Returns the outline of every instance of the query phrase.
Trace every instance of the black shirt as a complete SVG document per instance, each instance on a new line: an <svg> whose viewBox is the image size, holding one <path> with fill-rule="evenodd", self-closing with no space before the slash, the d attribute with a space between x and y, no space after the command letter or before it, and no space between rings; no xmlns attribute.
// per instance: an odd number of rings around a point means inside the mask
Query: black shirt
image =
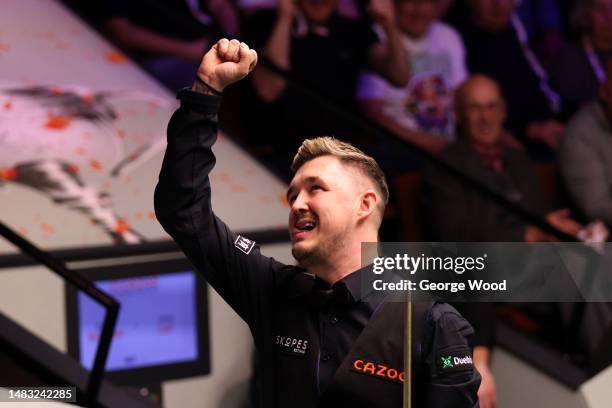
<svg viewBox="0 0 612 408"><path fill-rule="evenodd" d="M360 70L367 65L369 48L379 39L365 20L355 20L332 14L325 26L323 32L312 29L306 29L302 33L299 29L296 16L291 34L290 56L291 74L300 80L304 81L316 90L337 101L353 103L355 96L356 86ZM248 42L253 48L261 49L266 45L276 21L278 14L274 11L262 11L253 15L246 24L245 35ZM299 104L301 99L298 95L293 94L294 90L288 89L284 98L292 99L293 103Z"/></svg>
<svg viewBox="0 0 612 408"><path fill-rule="evenodd" d="M540 80L526 58L514 28L510 25L504 30L497 32L490 32L480 27L469 18L459 22L456 26L463 38L466 49L468 68L471 74L482 73L496 80L499 84L507 103L507 111L508 115L506 125L517 137L524 139L529 122L550 119L554 117L548 100L540 89Z"/></svg>
<svg viewBox="0 0 612 408"><path fill-rule="evenodd" d="M472 328L456 311L446 304L419 304L415 319L419 335L415 333L412 370L406 378L403 371L405 305L399 302L377 301L371 292L360 290L363 269L348 276L330 288L301 268L284 264L262 255L253 241L235 234L212 212L209 174L216 161L211 148L216 138L216 114L220 99L188 90L180 92L181 106L173 116L168 127L168 144L155 194L156 215L166 231L173 237L196 268L249 326L254 338L262 383L261 407L330 407L344 406L376 408L401 406L403 387L407 377L412 383L421 407L476 407L480 376L466 357L472 356L466 339L473 334ZM458 356L465 362L450 370L439 365L442 356Z"/></svg>
<svg viewBox="0 0 612 408"><path fill-rule="evenodd" d="M567 114L573 114L586 103L597 100L599 87L600 83L590 62L587 52L581 42L577 42L566 45L555 61L553 76L555 83L564 102ZM592 56L598 61L599 66L605 70L608 60L612 54L611 52L594 52Z"/></svg>
<svg viewBox="0 0 612 408"><path fill-rule="evenodd" d="M374 312L380 304L380 300L369 293L362 297L362 292L360 275L366 271L360 270L345 277L330 287L327 283L317 277L315 279L312 295L313 312L311 316L318 324L320 342L318 380L318 389L319 393L323 392L332 379L337 370Z"/></svg>
<svg viewBox="0 0 612 408"><path fill-rule="evenodd" d="M353 20L333 14L324 28L326 34L310 29L303 33L298 33L298 24L295 20L291 36L290 53L290 73L293 78L305 84L306 88L318 92L326 98L346 108L356 108L355 95L360 71L367 66L370 47L379 39L365 20ZM284 150L287 156L294 152L304 138L326 135L334 135L346 141L359 131L334 112L323 107L320 101L300 91L290 83L278 100L263 107L251 121L260 121L254 126L258 129L264 129L277 148ZM277 18L275 11L262 11L254 15L245 25L245 41L261 53L267 42Z"/></svg>

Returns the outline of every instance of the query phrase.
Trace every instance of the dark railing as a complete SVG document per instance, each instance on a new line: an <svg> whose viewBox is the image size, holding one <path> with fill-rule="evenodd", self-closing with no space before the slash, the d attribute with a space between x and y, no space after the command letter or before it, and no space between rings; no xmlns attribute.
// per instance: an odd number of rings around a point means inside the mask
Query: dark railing
<svg viewBox="0 0 612 408"><path fill-rule="evenodd" d="M95 401L99 392L112 337L116 323L119 309L119 305L117 301L99 289L91 282L86 279L76 272L68 269L62 261L48 253L38 248L1 222L0 223L0 235L17 247L24 253L28 255L40 264L44 265L80 290L87 294L106 309L106 313L100 338L98 345L94 362L87 386L86 394L91 401Z"/></svg>
<svg viewBox="0 0 612 408"><path fill-rule="evenodd" d="M134 256L141 256L177 252L182 251L174 241L165 239L167 240L150 241L138 244L115 246L107 245L47 251L52 257L65 263L83 261ZM237 232L240 235L245 236L259 244L271 244L289 241L289 234L287 228L277 229ZM27 266L37 263L30 257L21 253L2 255L0 258L0 274L4 269L16 267Z"/></svg>

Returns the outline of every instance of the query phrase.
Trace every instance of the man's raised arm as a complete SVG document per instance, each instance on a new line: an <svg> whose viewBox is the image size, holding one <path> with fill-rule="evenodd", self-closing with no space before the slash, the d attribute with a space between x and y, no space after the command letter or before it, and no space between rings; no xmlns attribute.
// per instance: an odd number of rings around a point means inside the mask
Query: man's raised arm
<svg viewBox="0 0 612 408"><path fill-rule="evenodd" d="M274 284L274 271L280 266L272 260L260 255L257 248L249 247L249 241L244 239L240 242L228 227L214 215L211 205L211 191L209 175L216 161L211 148L216 139L217 127L217 111L220 100L219 95L226 86L243 78L253 69L257 61L257 54L244 43L222 39L204 56L197 74L198 78L193 88L180 91L178 97L181 101L181 106L173 115L168 126L168 144L155 193L155 209L158 220L179 245L197 269L204 274L208 281L221 295L248 323L252 323L253 302L258 302L259 296Z"/></svg>

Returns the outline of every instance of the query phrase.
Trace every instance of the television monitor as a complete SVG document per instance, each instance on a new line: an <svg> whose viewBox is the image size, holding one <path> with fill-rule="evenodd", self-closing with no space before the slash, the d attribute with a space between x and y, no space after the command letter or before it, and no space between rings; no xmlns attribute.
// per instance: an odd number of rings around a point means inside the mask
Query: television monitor
<svg viewBox="0 0 612 408"><path fill-rule="evenodd" d="M107 360L105 377L119 385L146 386L160 383L166 380L209 374L210 370L208 324L207 291L205 282L185 258L171 260L142 262L81 269L77 269L81 274L120 303L120 309ZM66 290L66 300L68 352L80 362L85 369L91 370L96 352L105 312L104 308L83 293L68 284Z"/></svg>

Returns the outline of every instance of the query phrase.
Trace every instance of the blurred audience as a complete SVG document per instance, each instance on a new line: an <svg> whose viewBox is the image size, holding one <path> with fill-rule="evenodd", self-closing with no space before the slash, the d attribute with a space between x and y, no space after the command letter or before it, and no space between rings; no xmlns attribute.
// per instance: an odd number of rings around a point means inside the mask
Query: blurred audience
<svg viewBox="0 0 612 408"><path fill-rule="evenodd" d="M507 127L513 134L526 143L531 151L543 156L550 156L544 149L537 149L537 144L543 144L552 149L556 148L564 127L555 117L560 110L560 96L550 87L548 75L531 48L525 27L516 14L516 4L514 0L467 0L469 16L456 22L456 26L462 35L466 47L468 68L471 73L481 73L492 77L498 82L508 103Z"/></svg>
<svg viewBox="0 0 612 408"><path fill-rule="evenodd" d="M580 34L579 39L567 45L557 59L553 73L556 85L569 112L574 112L584 104L597 98L599 85L606 80L606 62L612 54L612 0L582 0L576 2L572 15L572 20L575 28Z"/></svg>
<svg viewBox="0 0 612 408"><path fill-rule="evenodd" d="M519 4L517 10L517 14L524 26L530 43L533 47L535 53L541 58L543 65L547 68L552 68L555 58L564 46L565 39L564 24L559 6L557 0L517 0Z"/></svg>
<svg viewBox="0 0 612 408"><path fill-rule="evenodd" d="M277 0L238 0L238 6L242 14L246 17L248 17L257 12L263 10L268 10L276 8L278 3ZM357 19L363 16L363 1L359 0L340 0L337 10L338 14L344 17Z"/></svg>
<svg viewBox="0 0 612 408"><path fill-rule="evenodd" d="M458 130L458 139L443 152L441 157L450 164L482 182L514 202L536 213L542 214L553 226L576 237L582 226L570 218L566 209L545 213L541 190L538 184L536 170L524 151L508 146L503 140L504 125L507 109L498 84L492 79L482 75L474 75L456 91L455 108ZM434 168L429 168L426 174L427 183L431 194L431 223L435 237L441 240L474 242L489 241L520 241L535 242L553 239L536 227L528 225L521 219L507 212L504 208L461 184L449 175ZM478 223L465 223L466 219L478 219Z"/></svg>
<svg viewBox="0 0 612 408"><path fill-rule="evenodd" d="M97 1L97 18L103 28L114 42L128 52L150 73L170 89L174 91L191 84L203 53L218 37L218 32L224 32L234 36L239 34L239 18L236 9L230 0L133 0L127 1L111 0Z"/></svg>
<svg viewBox="0 0 612 408"><path fill-rule="evenodd" d="M474 75L456 90L455 107L459 138L441 154L442 159L525 208L545 216L550 224L567 233L577 237L583 229L581 225L569 217L569 211L564 209L545 213L541 191L537 182L537 173L524 151L507 145L503 140L506 105L498 85L494 80L483 75ZM538 228L529 225L497 204L470 189L445 172L431 165L426 172L426 189L428 193L428 223L432 228L432 240L447 242L501 242L524 241L528 242L551 241L555 239ZM496 402L496 387L489 363L491 351L495 344L495 314L493 304L466 304L457 306L476 329L474 340L474 364L482 375L482 381L479 393L481 407L494 407Z"/></svg>
<svg viewBox="0 0 612 408"><path fill-rule="evenodd" d="M599 100L592 103L582 108L579 113L572 118L562 139L559 151L559 164L566 187L575 203L589 221L600 219L606 223L608 227L612 226L612 77L612 60L608 60L606 67L607 78L599 88Z"/></svg>
<svg viewBox="0 0 612 408"><path fill-rule="evenodd" d="M564 13L566 5L573 0L514 0L516 7L516 13L525 29L529 42L532 46L534 51L542 61L545 67L549 68L555 57L563 47L566 35L566 24ZM467 0L440 0L447 5L445 19L455 25L461 24L462 20L469 19L470 14Z"/></svg>
<svg viewBox="0 0 612 408"><path fill-rule="evenodd" d="M391 132L433 153L439 153L453 137L454 122L452 116L452 92L457 85L464 81L467 75L464 45L455 30L443 22L437 21L442 0L396 0L395 5L396 22L402 32L402 43L406 50L411 73L410 81L402 88L394 86L377 74L369 72L361 75L358 96L366 114ZM383 39L384 35L379 27L375 27Z"/></svg>
<svg viewBox="0 0 612 408"><path fill-rule="evenodd" d="M279 0L278 10L257 12L246 24L247 41L259 50L262 57L267 59L280 68L291 72L292 76L310 89L347 108L355 108L355 95L359 71L367 66L395 85L402 86L407 82L409 75L408 57L401 41L401 35L395 21L392 0L372 0L367 9L371 18L383 28L387 41L383 43L379 42L370 25L362 20L355 20L340 16L337 11L340 0ZM261 108L251 122L261 125L285 163L305 137L327 134L335 134L345 139L353 137L359 130L344 124L338 114L323 107L320 101L300 92L283 78L260 64L250 77Z"/></svg>

